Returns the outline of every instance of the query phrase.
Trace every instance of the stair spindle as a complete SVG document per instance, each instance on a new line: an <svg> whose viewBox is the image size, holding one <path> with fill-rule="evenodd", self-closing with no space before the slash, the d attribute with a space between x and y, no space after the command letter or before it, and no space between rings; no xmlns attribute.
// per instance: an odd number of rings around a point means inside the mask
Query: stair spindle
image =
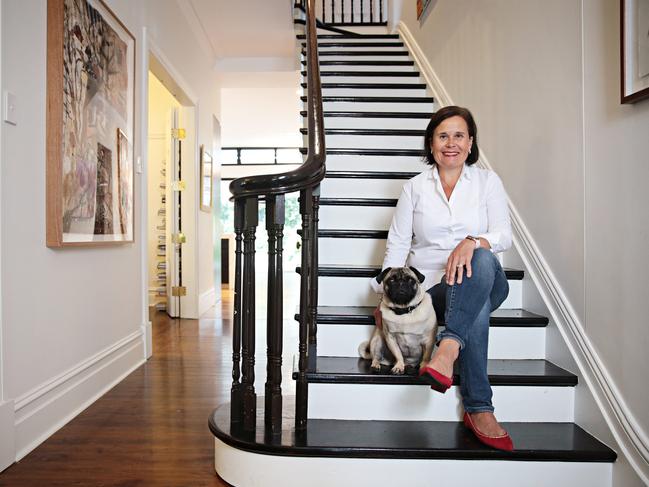
<svg viewBox="0 0 649 487"><path fill-rule="evenodd" d="M314 188L313 193L312 213L313 215L312 223L311 258L311 271L309 274L310 295L309 318L309 370L315 370L316 366L317 350L317 317L318 295L318 237L317 239L318 231L320 196L320 184Z"/></svg>
<svg viewBox="0 0 649 487"><path fill-rule="evenodd" d="M254 368L255 362L255 234L258 221L258 197L249 197L244 200L243 251L243 268L242 331L243 345L242 349L243 363L243 378L242 382L243 390L243 431L254 431L256 426L256 395L254 386L255 376Z"/></svg>
<svg viewBox="0 0 649 487"><path fill-rule="evenodd" d="M360 22L361 24L364 23L364 19L363 10L364 0L360 0Z"/></svg>
<svg viewBox="0 0 649 487"><path fill-rule="evenodd" d="M307 424L308 385L306 377L308 366L308 350L311 289L310 273L317 273L317 267L313 269L312 251L313 232L312 228L313 208L313 192L311 188L300 191L300 212L302 216L301 274L300 289L300 315L298 371L296 383L296 404L295 425L296 431L305 431Z"/></svg>
<svg viewBox="0 0 649 487"><path fill-rule="evenodd" d="M281 369L282 363L283 339L283 267L282 263L283 247L282 239L285 220L285 195L266 197L266 227L268 234L267 329L267 379L265 387L265 426L274 434L282 432L282 391L281 387L282 377Z"/></svg>
<svg viewBox="0 0 649 487"><path fill-rule="evenodd" d="M379 6L380 12L379 19L382 24L383 20L383 0L379 0Z"/></svg>
<svg viewBox="0 0 649 487"><path fill-rule="evenodd" d="M240 363L241 357L241 330L242 266L242 239L244 207L244 201L235 199L234 208L235 254L235 273L234 296L233 331L233 355L232 359L233 363L231 394L231 423L240 423L242 420L242 411L243 407L242 396L242 386L240 382L241 367Z"/></svg>

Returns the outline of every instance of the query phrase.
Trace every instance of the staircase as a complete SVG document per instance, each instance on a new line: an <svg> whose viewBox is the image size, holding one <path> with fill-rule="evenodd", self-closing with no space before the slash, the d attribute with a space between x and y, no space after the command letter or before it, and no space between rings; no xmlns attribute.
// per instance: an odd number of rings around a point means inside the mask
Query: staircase
<svg viewBox="0 0 649 487"><path fill-rule="evenodd" d="M545 359L545 340L548 318L522 309L523 270L506 269L511 295L491 316L489 370L497 416L514 440L515 451L508 453L484 447L461 423L462 408L457 385L442 396L419 382L415 375L392 376L387 368L382 374L372 373L368 361L358 358L357 345L370 337L374 324L372 311L378 301L367 281L379 273L392 214L403 183L426 168L421 159L422 135L435 105L398 35L387 34L385 27L373 27L360 36L319 31L318 37L327 152L326 175L320 186L317 250L318 256L317 359L311 356L305 378L308 383L308 423L305 431L296 431L290 412L285 412L281 434L270 435L259 411L256 431L246 433L231 424L229 404L218 408L210 419L210 427L216 438L216 469L221 477L237 486L370 486L393 479L401 485L504 486L610 486L616 453L574 423L575 388L578 377ZM455 374L455 385L463 379Z"/></svg>

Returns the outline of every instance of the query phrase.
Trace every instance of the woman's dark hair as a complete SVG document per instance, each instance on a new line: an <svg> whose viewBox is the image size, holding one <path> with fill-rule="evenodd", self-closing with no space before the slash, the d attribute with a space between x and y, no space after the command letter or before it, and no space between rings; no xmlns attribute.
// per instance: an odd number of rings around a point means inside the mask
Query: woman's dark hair
<svg viewBox="0 0 649 487"><path fill-rule="evenodd" d="M434 165L436 163L431 150L431 141L435 130L439 124L446 119L455 116L459 116L463 118L467 124L469 136L473 138L473 142L469 153L466 160L466 165L471 165L478 161L479 155L479 151L477 137L477 128L473 117L470 111L465 108L457 106L447 106L435 112L432 117L426 129L424 143L424 158L428 165Z"/></svg>

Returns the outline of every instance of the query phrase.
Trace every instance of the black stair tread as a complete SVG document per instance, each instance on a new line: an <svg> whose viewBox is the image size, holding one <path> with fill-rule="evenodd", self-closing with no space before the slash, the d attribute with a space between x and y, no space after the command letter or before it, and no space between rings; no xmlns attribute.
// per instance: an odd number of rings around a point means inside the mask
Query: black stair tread
<svg viewBox="0 0 649 487"><path fill-rule="evenodd" d="M322 325L333 324L366 325L374 325L374 319L373 315L374 307L362 306L319 306L317 309L317 322ZM549 321L547 317L522 309L501 309L499 308L491 313L490 320L490 325L496 327L546 327ZM299 319L299 315L295 314L295 320Z"/></svg>
<svg viewBox="0 0 649 487"><path fill-rule="evenodd" d="M370 206L391 207L395 207L398 200L397 199L379 198L320 198L319 203L322 206Z"/></svg>
<svg viewBox="0 0 649 487"><path fill-rule="evenodd" d="M341 50L335 51L319 51L318 56L322 59L330 56L369 57L375 56L380 57L386 56L387 57L406 57L409 55L408 51L389 50L385 51L371 50L373 51L349 50L347 51ZM306 57L306 51L302 49L301 54Z"/></svg>
<svg viewBox="0 0 649 487"><path fill-rule="evenodd" d="M418 112L371 112L349 111L324 111L323 113L324 117L337 117L360 118L402 118L425 119L429 119L432 117L432 113ZM304 110L299 113L304 117L308 117L308 112Z"/></svg>
<svg viewBox="0 0 649 487"><path fill-rule="evenodd" d="M387 239L388 234L388 230L357 230L335 229L318 229L318 237L325 238L357 238L380 239ZM301 230L298 230L298 234L301 235Z"/></svg>
<svg viewBox="0 0 649 487"><path fill-rule="evenodd" d="M426 90L426 84L421 83L321 83L321 89L396 89ZM301 83L302 88L307 88L307 83Z"/></svg>
<svg viewBox="0 0 649 487"><path fill-rule="evenodd" d="M321 77L336 77L340 76L353 77L419 77L421 73L414 71L343 71L322 71L320 74ZM301 76L307 76L307 71L301 71Z"/></svg>
<svg viewBox="0 0 649 487"><path fill-rule="evenodd" d="M333 42L328 41L324 42L318 42L318 47L404 47L404 42L396 42L392 41L388 42ZM306 42L302 42L300 46L304 47L306 46Z"/></svg>
<svg viewBox="0 0 649 487"><path fill-rule="evenodd" d="M380 384L407 385L428 385L418 378L414 369L408 373L401 375L392 374L389 367L384 367L380 373L374 372L371 367L371 361L357 357L337 357L317 356L316 370L307 372L306 376L309 383ZM538 385L564 387L575 386L578 379L576 375L544 359L519 360L507 359L489 359L487 367L490 384L494 386L501 385L533 386ZM458 362L456 362L456 369L454 373L454 385L461 384L461 376L458 371ZM293 379L297 379L297 371L294 370Z"/></svg>
<svg viewBox="0 0 649 487"><path fill-rule="evenodd" d="M361 266L341 264L335 265L318 266L318 275L324 277L351 277L368 278L377 276L381 270L381 266ZM517 270L506 268L504 269L507 279L512 280L522 280L524 273L522 270ZM297 267L296 272L300 272L301 267Z"/></svg>
<svg viewBox="0 0 649 487"><path fill-rule="evenodd" d="M356 66L360 65L365 66L414 66L414 61L410 60L323 60L319 62L319 66ZM301 65L307 66L307 61L301 61Z"/></svg>
<svg viewBox="0 0 649 487"><path fill-rule="evenodd" d="M361 149L347 148L326 148L326 155L357 155L361 156L365 155L370 156L395 156L416 157L421 158L423 154L423 151L418 149L377 149L365 148ZM308 148L299 148L301 154L306 155L308 152Z"/></svg>
<svg viewBox="0 0 649 487"><path fill-rule="evenodd" d="M318 34L317 37L319 39L399 39L399 34L359 34L355 35L341 34ZM296 37L298 39L306 39L306 34L297 34Z"/></svg>
<svg viewBox="0 0 649 487"><path fill-rule="evenodd" d="M380 172L366 171L327 171L325 178L334 178L371 179L410 179L418 175L420 172L404 172L384 171Z"/></svg>
<svg viewBox="0 0 649 487"><path fill-rule="evenodd" d="M331 129L325 129L325 135L351 135L374 136L400 136L423 137L425 134L425 130L409 129L373 129L351 128L329 128ZM308 128L303 128L299 130L304 135L308 134Z"/></svg>
<svg viewBox="0 0 649 487"><path fill-rule="evenodd" d="M220 405L209 417L209 428L216 437L227 444L246 451L287 456L315 456L335 458L441 459L468 460L510 460L580 462L614 462L617 456L615 452L574 423L501 423L513 439L515 450L511 453L483 446L461 422L423 421L405 421L309 419L305 433L300 434L294 430L295 419L290 411L295 408L286 408L283 416L282 435L265 435L263 397L258 399L258 408L256 431L252 434L243 432L240 425L232 425L230 419L231 403Z"/></svg>
<svg viewBox="0 0 649 487"><path fill-rule="evenodd" d="M380 103L434 103L434 97L410 97L402 96L404 97L372 96L322 96L322 102L347 102ZM306 102L307 100L307 96L301 96L301 101Z"/></svg>

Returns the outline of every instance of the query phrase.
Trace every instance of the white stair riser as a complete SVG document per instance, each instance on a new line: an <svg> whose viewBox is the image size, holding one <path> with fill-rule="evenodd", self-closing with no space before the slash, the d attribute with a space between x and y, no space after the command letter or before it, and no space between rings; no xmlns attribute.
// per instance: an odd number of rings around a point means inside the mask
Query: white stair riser
<svg viewBox="0 0 649 487"><path fill-rule="evenodd" d="M375 306L378 302L378 297L370 288L369 278L337 277L319 277L319 292L318 303L322 306ZM522 308L522 281L518 280L509 280L510 289L509 296L499 308L508 309Z"/></svg>
<svg viewBox="0 0 649 487"><path fill-rule="evenodd" d="M342 384L311 383L309 387L309 396L308 417L351 420L452 421L461 420L463 412L459 386L452 386L444 395L433 391L426 385ZM524 422L574 422L574 387L522 386L492 386L493 394L493 402L499 421Z"/></svg>
<svg viewBox="0 0 649 487"><path fill-rule="evenodd" d="M365 148L378 149L421 149L423 152L423 136L385 136L363 135L336 135L326 134L325 139L326 147L333 148L356 148L361 149Z"/></svg>
<svg viewBox="0 0 649 487"><path fill-rule="evenodd" d="M529 327L495 327L491 326L489 332L489 338L488 359L545 359L545 328ZM374 330L374 325L336 325L328 324L318 326L318 355L323 356L349 357L358 356L358 346L363 342L370 339ZM439 327L440 331L445 327Z"/></svg>
<svg viewBox="0 0 649 487"><path fill-rule="evenodd" d="M411 84L424 83L420 77L409 76L407 77L395 76L387 76L383 77L373 76L321 76L321 83L379 83L383 84L388 83L406 83ZM306 78L304 76L301 82L306 82ZM348 70L340 70L344 72Z"/></svg>
<svg viewBox="0 0 649 487"><path fill-rule="evenodd" d="M326 205L320 207L319 218L319 228L334 229L358 229L360 224L363 229L374 230L385 230L389 228L394 212L394 207L343 206L330 206Z"/></svg>
<svg viewBox="0 0 649 487"><path fill-rule="evenodd" d="M321 265L328 265L339 264L348 265L351 261L356 265L381 265L384 260L386 239L335 238L324 238L320 237L318 243L319 261Z"/></svg>
<svg viewBox="0 0 649 487"><path fill-rule="evenodd" d="M405 102L384 102L348 101L325 101L323 104L323 111L351 111L374 112L400 112L433 113L434 109L433 102L415 102L411 103ZM306 104L303 109L306 110Z"/></svg>
<svg viewBox="0 0 649 487"><path fill-rule="evenodd" d="M353 64L353 59L345 61L352 61L350 64L323 65L321 59L320 66L320 72L331 71L341 71L345 70L352 71L379 71L383 72L388 71L405 71L409 72L418 71L414 65L365 65ZM306 66L302 65L304 70Z"/></svg>
<svg viewBox="0 0 649 487"><path fill-rule="evenodd" d="M326 177L321 183L321 197L329 197L380 198L398 198L407 179L372 179L342 178L330 178Z"/></svg>
<svg viewBox="0 0 649 487"><path fill-rule="evenodd" d="M327 170L348 171L393 171L420 172L426 169L427 167L420 157L412 156L376 156L354 155L327 155L326 163Z"/></svg>
<svg viewBox="0 0 649 487"><path fill-rule="evenodd" d="M403 97L421 97L430 96L425 89L382 89L366 88L362 89L358 88L333 88L323 87L322 92L323 96L355 96L359 97L374 96Z"/></svg>
<svg viewBox="0 0 649 487"><path fill-rule="evenodd" d="M484 479L497 479L498 487L521 487L523 478L525 487L611 487L612 477L612 463L553 462L477 460L437 460L311 457L258 454L234 448L215 438L215 468L221 478L230 484L240 487L280 486L285 487L303 487L307 482L310 487L352 486L357 487L374 487L385 484L387 479L399 479L399 485L410 486L435 485L439 486L472 487L491 485Z"/></svg>
<svg viewBox="0 0 649 487"><path fill-rule="evenodd" d="M425 130L429 122L428 118L415 119L413 118L389 118L349 117L324 117L325 128L342 128L387 129L414 129Z"/></svg>

